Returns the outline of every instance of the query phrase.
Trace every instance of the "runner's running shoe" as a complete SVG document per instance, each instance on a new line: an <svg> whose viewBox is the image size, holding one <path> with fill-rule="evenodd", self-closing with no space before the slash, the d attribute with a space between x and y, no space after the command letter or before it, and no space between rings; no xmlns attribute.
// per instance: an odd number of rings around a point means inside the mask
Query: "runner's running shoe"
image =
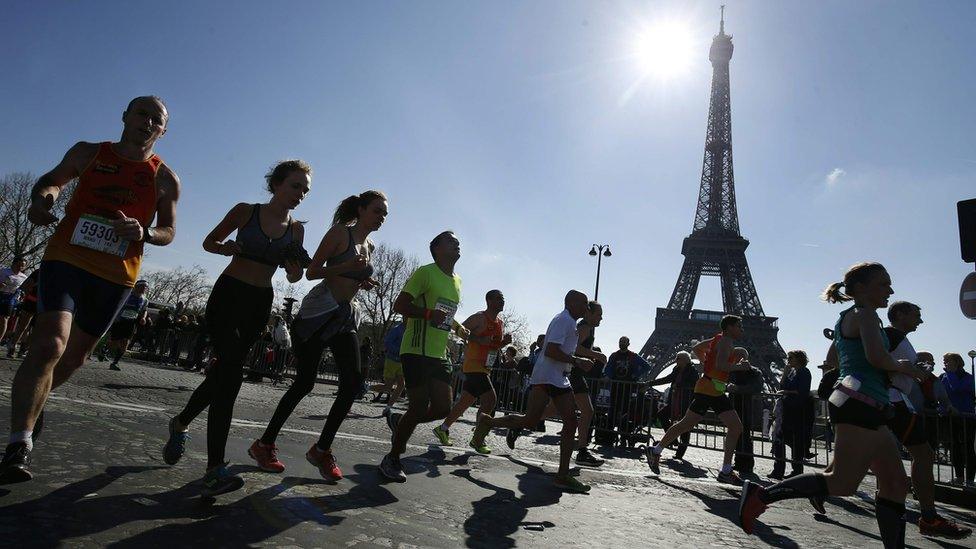
<svg viewBox="0 0 976 549"><path fill-rule="evenodd" d="M383 477L392 481L402 483L406 481L406 477L402 469L399 458L395 457L388 453L383 459L379 466L379 470Z"/></svg>
<svg viewBox="0 0 976 549"><path fill-rule="evenodd" d="M661 455L653 451L653 447L651 445L647 450L646 456L649 468L656 475L660 475L660 461Z"/></svg>
<svg viewBox="0 0 976 549"><path fill-rule="evenodd" d="M442 445L449 446L453 446L453 441L450 437L449 430L444 429L440 426L436 426L432 431Z"/></svg>
<svg viewBox="0 0 976 549"><path fill-rule="evenodd" d="M491 449L483 440L479 445L475 440L471 440L469 444L470 447L480 454L485 455L491 454Z"/></svg>
<svg viewBox="0 0 976 549"><path fill-rule="evenodd" d="M568 475L565 477L555 477L554 484L559 488L566 491L577 493L589 493L591 486L582 483L574 477Z"/></svg>
<svg viewBox="0 0 976 549"><path fill-rule="evenodd" d="M717 476L717 480L721 483L735 485L740 487L743 483L742 479L733 471L729 471L728 473L724 473L720 471Z"/></svg>
<svg viewBox="0 0 976 549"><path fill-rule="evenodd" d="M582 448L577 453L575 460L577 464L587 466L598 467L604 464L605 460L600 459L592 455L586 448Z"/></svg>
<svg viewBox="0 0 976 549"><path fill-rule="evenodd" d="M225 463L208 470L203 479L203 488L201 491L201 497L212 497L237 490L243 487L245 483L243 478L230 472Z"/></svg>
<svg viewBox="0 0 976 549"><path fill-rule="evenodd" d="M248 455L257 462L258 467L263 471L275 473L280 473L285 470L285 466L277 457L277 447L275 444L265 445L259 440L255 440L248 450Z"/></svg>
<svg viewBox="0 0 976 549"><path fill-rule="evenodd" d="M31 461L31 451L27 449L26 442L17 442L8 445L0 462L0 483L5 484L23 482L33 479L29 468Z"/></svg>
<svg viewBox="0 0 976 549"><path fill-rule="evenodd" d="M920 532L923 536L928 536L943 537L953 539L961 539L967 537L972 533L972 529L962 526L955 522L940 516L936 516L934 520L929 521L919 518L918 524Z"/></svg>
<svg viewBox="0 0 976 549"><path fill-rule="evenodd" d="M331 451L322 451L314 443L305 455L308 462L317 468L320 474L324 479L332 481L338 481L343 479L342 472L338 466L335 458Z"/></svg>
<svg viewBox="0 0 976 549"><path fill-rule="evenodd" d="M185 453L185 445L190 436L187 431L182 431L178 430L176 424L177 420L175 416L169 423L169 438L163 450L164 462L170 465L175 465Z"/></svg>
<svg viewBox="0 0 976 549"><path fill-rule="evenodd" d="M824 498L820 497L808 497L809 502L814 509L817 513L822 515L826 515L825 502Z"/></svg>
<svg viewBox="0 0 976 549"><path fill-rule="evenodd" d="M515 428L509 429L506 435L506 444L511 450L515 449L517 439L522 435L523 431L521 428Z"/></svg>
<svg viewBox="0 0 976 549"><path fill-rule="evenodd" d="M762 500L761 494L765 491L763 487L746 480L742 489L739 504L738 515L740 526L744 532L750 535L753 534L756 520L767 508L766 504Z"/></svg>

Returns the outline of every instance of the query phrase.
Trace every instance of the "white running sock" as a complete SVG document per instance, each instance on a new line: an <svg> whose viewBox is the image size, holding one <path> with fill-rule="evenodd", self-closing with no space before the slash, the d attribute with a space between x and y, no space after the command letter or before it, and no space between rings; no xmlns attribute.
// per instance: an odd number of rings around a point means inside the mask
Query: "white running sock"
<svg viewBox="0 0 976 549"><path fill-rule="evenodd" d="M21 442L25 443L28 451L31 451L33 447L32 435L33 431L31 430L26 430L10 434L9 444L12 444Z"/></svg>
<svg viewBox="0 0 976 549"><path fill-rule="evenodd" d="M723 464L721 471L722 474L727 474L731 473L733 469L733 465L731 464Z"/></svg>

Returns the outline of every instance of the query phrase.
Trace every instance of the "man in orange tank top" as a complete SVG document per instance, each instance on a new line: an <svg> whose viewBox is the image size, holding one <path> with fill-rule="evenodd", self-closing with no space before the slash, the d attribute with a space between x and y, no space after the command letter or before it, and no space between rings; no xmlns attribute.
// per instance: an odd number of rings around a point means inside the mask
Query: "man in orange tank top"
<svg viewBox="0 0 976 549"><path fill-rule="evenodd" d="M677 423L671 426L658 444L647 449L647 458L649 466L654 474L660 474L659 464L662 451L683 434L690 431L700 422L709 409L713 410L726 427L723 466L718 475L719 482L730 484L741 484L741 479L732 471L732 461L735 449L743 428L741 421L733 408L731 401L725 393L727 380L731 372L749 370L748 361L734 353L734 341L741 338L743 334L741 317L726 314L720 322L721 333L696 345L693 350L704 366L704 374L696 383L692 401L684 417Z"/></svg>
<svg viewBox="0 0 976 549"><path fill-rule="evenodd" d="M434 428L433 432L443 445L452 445L448 429L475 401L479 399L479 412L493 416L497 398L496 393L490 379L489 371L498 355L500 349L512 342L511 334L503 334L503 321L497 317L504 308L504 297L501 290L490 290L486 295L486 310L471 315L463 324L470 332L462 366L462 371L465 377L461 393L453 408L440 426ZM477 428L470 442L471 447L481 454L488 454L492 451L483 441L489 430Z"/></svg>
<svg viewBox="0 0 976 549"><path fill-rule="evenodd" d="M77 142L54 169L40 177L33 187L28 219L36 225L59 224L45 249L39 272L39 297L35 325L28 355L15 374L11 394L11 436L0 469L0 483L31 480L30 466L33 443L42 425L44 404L51 390L66 381L81 365L110 325L138 277L144 243L163 247L173 241L175 212L180 185L177 175L153 153L155 143L166 131L168 113L162 100L152 95L134 98L122 114L123 128L120 140L114 143ZM78 182L61 221L50 212L61 190L77 177Z"/></svg>

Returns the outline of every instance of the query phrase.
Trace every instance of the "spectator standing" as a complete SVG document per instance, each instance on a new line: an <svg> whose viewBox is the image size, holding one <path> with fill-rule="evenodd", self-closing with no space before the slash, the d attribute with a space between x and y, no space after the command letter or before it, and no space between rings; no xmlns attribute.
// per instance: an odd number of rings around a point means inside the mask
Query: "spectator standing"
<svg viewBox="0 0 976 549"><path fill-rule="evenodd" d="M809 415L812 411L810 403L811 373L807 367L808 357L804 351L794 350L787 353L787 363L784 369L780 390L783 401L783 420L781 436L773 445L773 453L776 460L773 471L768 477L779 480L784 479L785 465L785 446L790 446L792 472L786 478L798 475L803 473L803 461L809 447L810 429Z"/></svg>
<svg viewBox="0 0 976 549"><path fill-rule="evenodd" d="M669 427L671 423L679 421L686 413L691 401L695 386L700 376L691 359L691 354L686 351L679 351L675 358L675 364L670 374L648 384L652 386L670 383L668 402L668 424L665 428ZM682 459L690 442L691 432L680 435L677 451L674 455L675 459Z"/></svg>
<svg viewBox="0 0 976 549"><path fill-rule="evenodd" d="M727 391L732 401L733 408L740 417L743 426L743 430L738 442L733 463L733 468L743 475L752 475L755 463L752 433L754 425L754 397L763 391L763 378L761 373L757 368L751 367L747 370L741 370L730 373ZM740 347L734 350L748 361L748 352Z"/></svg>
<svg viewBox="0 0 976 549"><path fill-rule="evenodd" d="M954 483L972 485L976 479L976 450L974 450L974 435L976 435L976 404L974 400L976 392L973 376L965 371L965 365L961 355L954 353L946 353L943 358L945 370L940 379L945 388L952 406L959 413L951 418L952 445L951 450L951 459L955 474Z"/></svg>

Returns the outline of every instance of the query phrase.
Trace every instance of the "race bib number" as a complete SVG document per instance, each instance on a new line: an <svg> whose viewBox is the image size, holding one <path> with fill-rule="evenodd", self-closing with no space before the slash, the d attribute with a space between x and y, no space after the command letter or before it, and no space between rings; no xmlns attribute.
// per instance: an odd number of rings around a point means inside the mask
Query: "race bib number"
<svg viewBox="0 0 976 549"><path fill-rule="evenodd" d="M498 355L498 350L491 350L487 355L485 365L487 367L491 367L494 365Z"/></svg>
<svg viewBox="0 0 976 549"><path fill-rule="evenodd" d="M127 320L132 320L136 319L138 315L138 311L134 309L130 308L126 308L121 311L120 318Z"/></svg>
<svg viewBox="0 0 976 549"><path fill-rule="evenodd" d="M445 320L440 324L435 324L434 327L441 330L450 331L453 324L453 320L458 308L458 304L444 299L439 299L435 305L435 309L446 313Z"/></svg>
<svg viewBox="0 0 976 549"><path fill-rule="evenodd" d="M70 243L76 245L124 258L129 242L120 238L116 234L110 220L95 215L85 214L80 217L73 231Z"/></svg>

